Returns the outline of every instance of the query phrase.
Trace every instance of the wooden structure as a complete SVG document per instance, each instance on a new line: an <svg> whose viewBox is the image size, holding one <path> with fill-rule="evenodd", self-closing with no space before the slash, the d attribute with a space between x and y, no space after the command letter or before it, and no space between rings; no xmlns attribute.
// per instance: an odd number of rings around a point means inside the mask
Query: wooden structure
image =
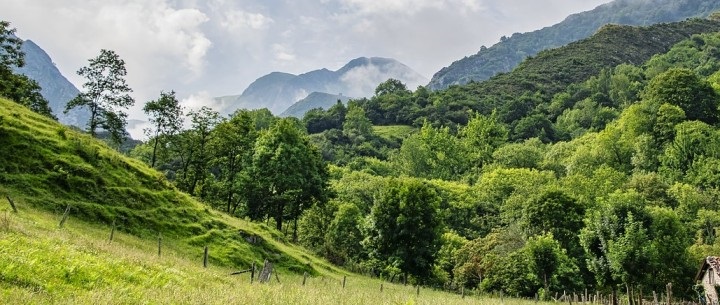
<svg viewBox="0 0 720 305"><path fill-rule="evenodd" d="M704 261L695 279L703 286L706 304L711 305L719 305L718 300L718 294L717 289L720 288L720 258L713 256L708 256Z"/></svg>

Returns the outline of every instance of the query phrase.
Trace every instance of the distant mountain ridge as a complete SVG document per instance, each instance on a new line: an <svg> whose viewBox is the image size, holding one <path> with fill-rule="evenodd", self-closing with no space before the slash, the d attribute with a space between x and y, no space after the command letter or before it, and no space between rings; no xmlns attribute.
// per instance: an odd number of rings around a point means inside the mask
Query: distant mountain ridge
<svg viewBox="0 0 720 305"><path fill-rule="evenodd" d="M601 5L590 11L571 15L558 24L528 33L516 33L509 37L503 37L500 42L488 48L483 46L479 52L454 62L449 66L442 69L434 75L428 85L429 89L438 90L443 89L452 85L465 84L471 81L482 81L502 72L509 72L527 57L536 55L540 51L561 46L590 36L603 26L610 23L629 25L648 25L657 23L681 21L693 17L705 17L714 11L720 9L720 0L617 0L610 3Z"/></svg>
<svg viewBox="0 0 720 305"><path fill-rule="evenodd" d="M343 96L360 98L372 96L377 85L390 78L399 79L412 88L426 83L427 79L407 66L393 59L377 57L361 57L352 60L336 71L325 69L320 69L297 75L280 72L273 72L259 78L245 89L242 94L215 98L216 102L221 113L229 113L241 108L249 109L266 108L276 114L281 113L300 100L304 99L313 92L324 93L331 95Z"/></svg>
<svg viewBox="0 0 720 305"><path fill-rule="evenodd" d="M89 113L83 109L75 109L66 114L63 113L66 103L76 96L80 92L77 88L65 78L57 68L48 54L39 46L31 40L25 40L22 46L22 50L25 54L25 66L13 70L17 73L21 73L38 82L42 89L41 94L48 100L53 113L62 124L84 127L89 118Z"/></svg>
<svg viewBox="0 0 720 305"><path fill-rule="evenodd" d="M319 92L313 92L305 98L297 102L284 111L278 116L283 117L293 117L302 118L310 109L321 108L327 110L338 102L346 103L352 98L342 95L337 95Z"/></svg>

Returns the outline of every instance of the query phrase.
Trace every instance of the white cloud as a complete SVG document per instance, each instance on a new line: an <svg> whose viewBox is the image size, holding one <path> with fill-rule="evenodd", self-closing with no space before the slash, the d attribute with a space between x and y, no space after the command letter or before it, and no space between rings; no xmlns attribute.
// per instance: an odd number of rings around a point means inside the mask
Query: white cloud
<svg viewBox="0 0 720 305"><path fill-rule="evenodd" d="M296 56L289 47L281 44L273 44L272 48L276 60L281 61L287 62L288 61L294 61L296 58Z"/></svg>
<svg viewBox="0 0 720 305"><path fill-rule="evenodd" d="M365 14L413 14L425 9L435 9L450 8L456 12L477 11L483 8L478 0L387 0L383 1L369 0L340 0L347 8L356 9Z"/></svg>
<svg viewBox="0 0 720 305"><path fill-rule="evenodd" d="M215 107L215 102L212 95L206 91L196 92L191 94L185 98L181 99L180 102L181 106L185 108L186 112L190 110L198 110L204 106L211 107Z"/></svg>
<svg viewBox="0 0 720 305"><path fill-rule="evenodd" d="M220 23L224 28L230 31L235 31L247 28L257 30L266 28L270 24L274 22L274 20L259 13L252 13L241 10L229 10L224 14L223 19Z"/></svg>

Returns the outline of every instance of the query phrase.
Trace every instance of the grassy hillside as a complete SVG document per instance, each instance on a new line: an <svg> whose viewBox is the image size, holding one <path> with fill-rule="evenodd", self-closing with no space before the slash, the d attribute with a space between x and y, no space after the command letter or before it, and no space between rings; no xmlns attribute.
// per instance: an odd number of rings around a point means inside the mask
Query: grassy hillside
<svg viewBox="0 0 720 305"><path fill-rule="evenodd" d="M235 269L212 265L203 269L200 257L189 257L182 249L172 245L164 245L161 257L157 256L156 242L121 233L116 234L112 243L108 242L109 227L70 219L62 230L57 227L58 215L21 206L19 214L11 213L8 204L0 207L0 303L7 304L390 304L534 304L530 301L497 299L468 295L465 299L460 296L422 288L419 296L415 287L383 282L383 292L379 290L381 281L351 274L346 279L346 288L342 287L343 274L327 272L307 278L304 287L302 275L282 273L269 284L250 283L248 274L229 276Z"/></svg>
<svg viewBox="0 0 720 305"><path fill-rule="evenodd" d="M71 217L99 224L111 225L115 221L118 231L146 238L161 235L169 242L194 253L206 245L213 249L210 258L211 263L225 266L244 267L267 258L289 271L317 273L318 262L289 246L283 235L262 224L251 223L234 219L212 210L189 196L176 190L160 173L150 168L140 161L123 156L96 140L29 111L22 106L0 98L0 155L3 161L0 165L0 194L8 194L23 206L60 214L69 206ZM251 245L244 237L259 236L261 241Z"/></svg>
<svg viewBox="0 0 720 305"><path fill-rule="evenodd" d="M98 141L73 131L7 100L0 99L0 195L9 195L19 209L15 214L3 198L0 207L0 304L135 304L142 303L203 304L528 304L532 301L502 300L469 295L465 297L423 288L418 296L415 287L398 285L343 272L287 243L279 233L261 224L249 223L208 209L188 196L176 191L159 173L132 159L119 155ZM280 269L280 283L274 281L268 285L250 284L247 275L229 276L231 272L248 268L251 262L260 262L264 259L273 260ZM206 244L210 250L210 268L202 268L202 252ZM70 218L61 229L58 225L62 212L69 204L71 208ZM162 233L162 254L158 256L156 235ZM260 242L250 245L243 236L259 236ZM118 226L111 243L109 237L113 220ZM303 287L302 271L308 271L311 276ZM347 285L343 289L342 280L347 274Z"/></svg>

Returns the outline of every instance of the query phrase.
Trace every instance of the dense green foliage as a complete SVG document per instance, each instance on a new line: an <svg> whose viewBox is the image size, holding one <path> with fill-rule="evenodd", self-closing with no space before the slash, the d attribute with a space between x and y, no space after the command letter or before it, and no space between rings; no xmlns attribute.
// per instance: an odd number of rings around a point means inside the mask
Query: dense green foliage
<svg viewBox="0 0 720 305"><path fill-rule="evenodd" d="M433 122L433 114L421 115L417 131L403 137L397 149L367 140L363 143L388 152L373 159L324 137L333 130L345 134L350 126L367 126L368 120L375 124L398 123L385 114L405 114L420 101L446 96L426 105L463 100L459 92L492 92L500 82L496 80L431 93L422 88L414 92L391 80L379 86L376 96L349 104L366 110L352 110L355 123L347 123L348 113L333 117L330 112L316 112L315 117L335 118L333 126L314 135L329 152L323 157L344 167L331 169L332 187L336 196L327 207L310 209L300 220L301 243L341 265L393 278L393 272L415 275L409 280L453 287L463 286L489 292L547 297L563 291L578 291L588 288L636 299L638 291L661 290L671 281L677 297L693 297L693 274L700 259L720 249L714 231L719 214L717 172L720 129L716 126L720 97L717 90L719 33L693 35L669 49L651 43L644 65L621 64L588 68L596 74L573 80L530 84L554 89L518 98L532 101L526 111L514 100L523 90L510 94L488 113L469 112L465 124ZM437 215L442 227L430 274L413 274L414 267L400 265L392 254L379 255L388 244L401 251L400 242L372 243L386 226L376 222L378 216L399 213L385 197L401 198L392 185L398 181L411 182L421 178L439 197ZM653 31L679 25L668 25L619 31L612 27L598 34L606 42L631 38L634 31L659 34ZM353 241L344 253L336 230L350 232L345 241ZM708 25L707 21L691 20L678 28ZM583 53L572 44L567 51L571 59ZM548 72L541 78L558 81L557 75ZM342 150L345 161L341 161L332 155ZM602 55L581 59L592 63ZM556 63L568 58L557 54ZM396 109L383 113L372 109ZM473 107L483 104L476 99Z"/></svg>

